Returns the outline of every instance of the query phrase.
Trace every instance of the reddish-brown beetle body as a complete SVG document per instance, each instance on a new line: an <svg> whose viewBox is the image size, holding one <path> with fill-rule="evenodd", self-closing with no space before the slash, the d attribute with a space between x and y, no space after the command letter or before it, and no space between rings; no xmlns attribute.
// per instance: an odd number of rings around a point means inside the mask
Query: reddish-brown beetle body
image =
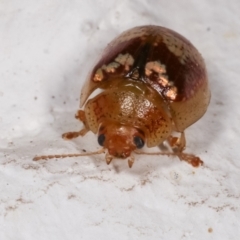
<svg viewBox="0 0 240 240"><path fill-rule="evenodd" d="M182 160L186 160L194 165L198 165L202 161L193 155L184 154L185 142L184 130L203 116L210 101L210 94L205 64L200 54L189 41L179 34L169 29L158 26L139 26L124 32L108 45L99 61L93 69L81 92L81 106L85 110L79 110L76 117L84 123L84 129L79 132L70 132L63 135L64 139L71 139L84 134L89 131L98 134L98 143L107 149L106 160L109 164L113 158L129 158L129 166L131 167L134 159L130 154L138 148L142 148L145 142L148 147L157 146L167 140L177 156ZM101 93L91 99L87 99L95 89L102 89ZM174 132L180 132L180 138L170 136Z"/></svg>

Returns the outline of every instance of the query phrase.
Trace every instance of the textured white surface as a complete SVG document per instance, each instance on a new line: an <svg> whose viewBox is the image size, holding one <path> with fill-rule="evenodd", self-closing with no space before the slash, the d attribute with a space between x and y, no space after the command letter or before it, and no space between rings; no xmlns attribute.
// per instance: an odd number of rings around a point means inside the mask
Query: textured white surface
<svg viewBox="0 0 240 240"><path fill-rule="evenodd" d="M240 93L240 0L224 1L167 1L136 1L90 0L86 1L54 0L3 0L0 4L0 111L1 134L0 173L0 240L55 239L61 240L90 239L196 239L240 239L240 159L239 155L240 117L239 99ZM85 137L67 143L60 137L63 132L81 129L81 124L74 119L75 112L78 108L81 85L102 50L109 41L124 30L134 26L145 24L154 24L172 28L186 37L197 47L204 57L208 69L212 95L212 99L207 113L202 119L187 130L187 152L193 152L205 161L205 166L196 169L176 158L138 156L135 165L129 170L125 161L116 161L108 167L104 161L104 156L97 156L36 162L32 162L32 157L37 154L68 153L82 152L80 150L94 151L99 148L94 135L90 133Z"/></svg>

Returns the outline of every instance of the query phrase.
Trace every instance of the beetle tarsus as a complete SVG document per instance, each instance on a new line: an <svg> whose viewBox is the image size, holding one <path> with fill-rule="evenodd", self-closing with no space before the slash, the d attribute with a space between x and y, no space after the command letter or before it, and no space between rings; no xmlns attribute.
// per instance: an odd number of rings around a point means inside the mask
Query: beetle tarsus
<svg viewBox="0 0 240 240"><path fill-rule="evenodd" d="M180 153L178 154L177 155L181 161L185 161L193 166L193 167L197 167L202 166L204 162L198 157L192 154Z"/></svg>

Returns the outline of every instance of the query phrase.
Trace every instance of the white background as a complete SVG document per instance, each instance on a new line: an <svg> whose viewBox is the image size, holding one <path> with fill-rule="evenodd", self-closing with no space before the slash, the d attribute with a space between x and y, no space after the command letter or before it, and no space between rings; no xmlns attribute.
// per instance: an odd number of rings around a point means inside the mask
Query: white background
<svg viewBox="0 0 240 240"><path fill-rule="evenodd" d="M49 239L53 240L98 239L110 240L115 239L192 239L196 240L209 239L240 240L240 126L240 109L239 105L240 89L240 0L227 1L213 0L192 1L146 0L139 1L93 0L84 1L78 0L1 0L0 5L0 120L1 127L0 142L0 240ZM205 116L186 131L187 143L186 151L200 156L204 161L204 166L195 168L173 157L138 156L133 168L129 169L126 161L115 161L109 166L105 164L104 155L34 162L31 159L37 154L74 153L99 149L96 138L92 133L73 141L65 141L60 138L62 133L71 130L79 130L82 125L73 118L78 108L81 87L89 71L109 41L123 31L131 27L152 23L173 29L188 38L198 49L204 57L208 71L212 95L210 106Z"/></svg>

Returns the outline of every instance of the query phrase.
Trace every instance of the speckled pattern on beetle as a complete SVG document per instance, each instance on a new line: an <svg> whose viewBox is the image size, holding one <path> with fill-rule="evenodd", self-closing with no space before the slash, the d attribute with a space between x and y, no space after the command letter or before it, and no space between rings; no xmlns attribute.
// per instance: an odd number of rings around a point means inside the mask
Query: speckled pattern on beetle
<svg viewBox="0 0 240 240"><path fill-rule="evenodd" d="M63 138L70 139L85 135L89 130L98 135L98 142L107 151L105 160L108 164L115 158L128 159L129 168L133 166L134 158L132 153L143 147L146 142L147 147L160 146L165 140L171 149L173 154L195 166L202 164L202 160L194 155L183 153L186 143L184 130L203 116L207 109L210 99L210 93L205 64L199 52L187 39L172 30L158 26L139 26L126 31L109 43L100 59L93 69L82 89L80 107L85 109L77 111L76 118L83 122L84 128L78 132L71 132L63 134ZM95 89L102 89L101 93L91 99L87 99ZM173 132L179 132L179 137L172 137Z"/></svg>

